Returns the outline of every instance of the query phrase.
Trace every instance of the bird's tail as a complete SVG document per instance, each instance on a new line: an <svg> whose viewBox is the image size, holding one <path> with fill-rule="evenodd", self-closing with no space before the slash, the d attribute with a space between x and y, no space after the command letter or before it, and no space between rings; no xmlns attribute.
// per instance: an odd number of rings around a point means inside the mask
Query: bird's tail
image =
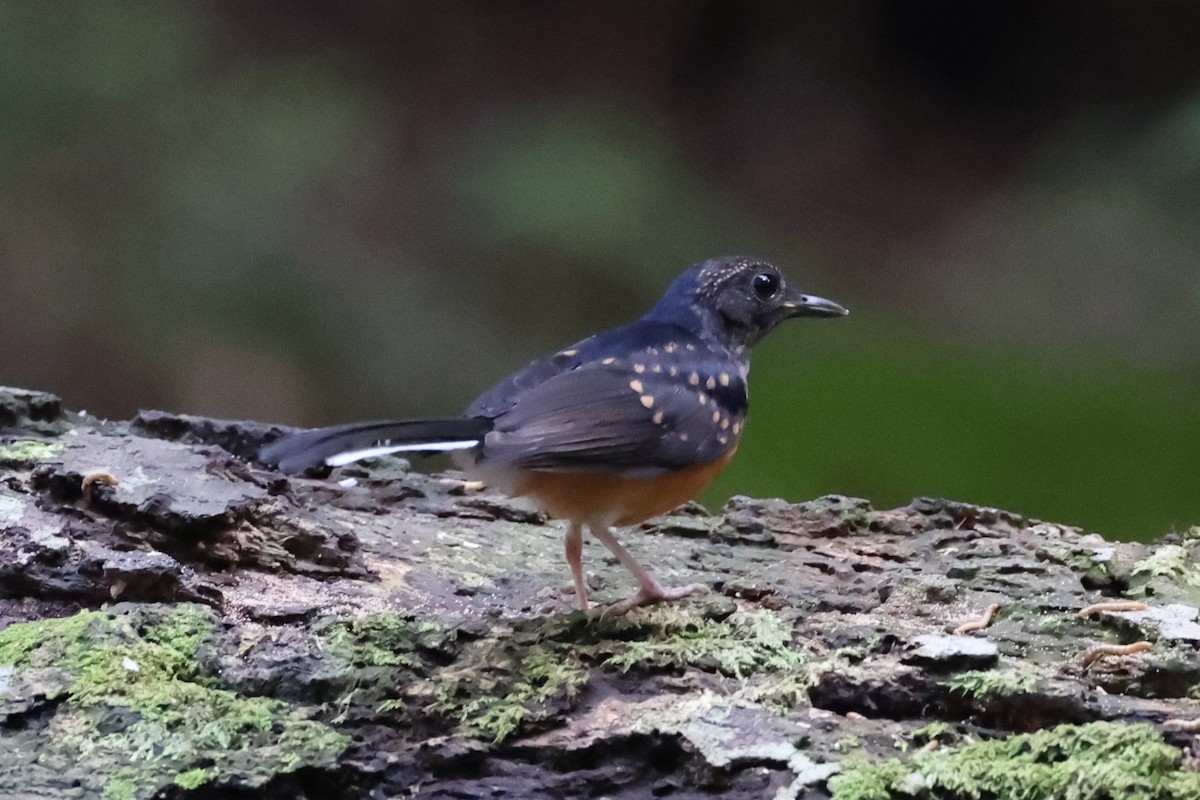
<svg viewBox="0 0 1200 800"><path fill-rule="evenodd" d="M356 423L301 431L283 436L264 447L260 454L260 461L277 465L284 473L296 473L317 465L340 466L361 459L401 452L438 452L467 449L476 446L493 425L489 418L468 418L386 421Z"/></svg>

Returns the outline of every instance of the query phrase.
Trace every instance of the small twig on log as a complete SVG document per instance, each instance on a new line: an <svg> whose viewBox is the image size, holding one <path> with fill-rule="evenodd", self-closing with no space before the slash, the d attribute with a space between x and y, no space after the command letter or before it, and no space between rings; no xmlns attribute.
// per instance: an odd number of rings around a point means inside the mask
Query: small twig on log
<svg viewBox="0 0 1200 800"><path fill-rule="evenodd" d="M1108 656L1124 656L1146 651L1152 649L1153 644L1147 641L1141 641L1126 645L1120 645L1102 644L1092 647L1084 654L1082 664L1085 669L1098 659Z"/></svg>
<svg viewBox="0 0 1200 800"><path fill-rule="evenodd" d="M1150 607L1146 603L1138 601L1106 601L1087 606L1078 612L1078 616L1082 618L1086 618L1101 612L1145 611Z"/></svg>
<svg viewBox="0 0 1200 800"><path fill-rule="evenodd" d="M993 603L986 608L981 617L964 622L958 626L952 631L953 635L962 635L987 628L991 623L993 616L1000 607L998 603Z"/></svg>

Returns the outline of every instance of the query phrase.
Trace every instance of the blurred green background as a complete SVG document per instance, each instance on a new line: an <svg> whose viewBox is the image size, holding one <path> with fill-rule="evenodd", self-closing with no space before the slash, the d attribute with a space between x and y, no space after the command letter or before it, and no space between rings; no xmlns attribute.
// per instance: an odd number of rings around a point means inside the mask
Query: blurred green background
<svg viewBox="0 0 1200 800"><path fill-rule="evenodd" d="M1200 523L1200 5L1193 2L683 2L596 4L557 2L224 1L0 3L0 382L56 391L73 407L122 418L142 407L304 424L457 411L506 372L593 329L637 316L683 266L713 254L747 251L775 260L803 287L853 308L847 321L793 323L762 344L753 364L751 424L737 460L704 499L717 504L733 492L801 499L829 492L864 496L883 506L930 494L1000 506L1118 536L1149 539Z"/></svg>

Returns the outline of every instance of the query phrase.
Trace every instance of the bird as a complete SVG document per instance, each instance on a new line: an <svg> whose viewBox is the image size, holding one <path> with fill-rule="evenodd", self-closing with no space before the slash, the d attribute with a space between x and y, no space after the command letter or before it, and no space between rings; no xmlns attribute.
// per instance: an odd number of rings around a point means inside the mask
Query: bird
<svg viewBox="0 0 1200 800"><path fill-rule="evenodd" d="M525 496L551 517L566 520L565 552L579 609L591 609L581 556L585 526L637 580L637 592L609 607L604 613L618 615L645 604L675 600L707 590L704 585L664 586L621 545L612 529L636 524L672 510L698 495L734 457L747 420L749 350L783 321L800 317L837 318L850 313L838 303L799 290L770 262L747 256L725 256L698 262L681 273L646 313L633 322L589 336L544 358L533 361L482 393L460 417L360 422L293 432L271 442L260 452L260 460L292 475L320 465L335 467L386 454L449 452L468 476L512 496Z"/></svg>

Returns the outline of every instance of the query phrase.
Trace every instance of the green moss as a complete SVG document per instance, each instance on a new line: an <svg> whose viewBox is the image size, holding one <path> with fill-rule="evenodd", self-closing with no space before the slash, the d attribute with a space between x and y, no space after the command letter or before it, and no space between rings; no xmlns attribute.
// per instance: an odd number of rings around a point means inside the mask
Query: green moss
<svg viewBox="0 0 1200 800"><path fill-rule="evenodd" d="M905 795L893 794L892 787L902 783L911 770L903 763L895 759L891 759L875 764L871 764L852 757L842 761L842 771L830 778L829 785L833 793L833 800L888 800Z"/></svg>
<svg viewBox="0 0 1200 800"><path fill-rule="evenodd" d="M1149 579L1161 577L1194 587L1200 586L1200 570L1197 569L1187 548L1173 544L1164 544L1155 548L1152 554L1133 565L1130 572L1132 576Z"/></svg>
<svg viewBox="0 0 1200 800"><path fill-rule="evenodd" d="M560 653L538 646L531 649L515 670L515 679L502 678L488 685L476 679L464 680L444 676L435 682L436 709L455 717L470 732L487 737L497 743L509 737L527 720L545 718L548 705L552 701L572 698L579 687L588 682L588 672L573 653Z"/></svg>
<svg viewBox="0 0 1200 800"><path fill-rule="evenodd" d="M182 605L174 608L160 621L148 626L140 635L128 627L128 621L113 617L108 617L109 632L123 640L118 643L95 646L84 635L77 639L68 658L62 665L74 674L75 679L70 692L74 705L82 707L119 704L155 719L166 714L164 690L178 694L197 694L212 688L214 682L202 676L196 658L197 648L212 635L212 620L201 606Z"/></svg>
<svg viewBox="0 0 1200 800"><path fill-rule="evenodd" d="M198 770L189 768L198 761L210 763L208 778L229 774L250 786L309 763L331 762L348 745L348 738L274 699L259 697L246 698L224 688L200 664L197 651L213 637L213 621L206 607L185 604L171 608L147 607L119 615L85 612L67 618L17 624L0 633L0 661L20 668L56 666L72 675L66 696L46 730L46 751L80 766L91 780L101 781L105 795L120 800L150 796L172 782L198 780ZM249 768L261 774L246 775Z"/></svg>
<svg viewBox="0 0 1200 800"><path fill-rule="evenodd" d="M381 714L403 711L407 708L407 704L403 699L393 698L380 702L376 707L376 711Z"/></svg>
<svg viewBox="0 0 1200 800"><path fill-rule="evenodd" d="M134 800L137 796L137 786L132 780L122 777L115 777L110 779L104 784L103 795L108 800Z"/></svg>
<svg viewBox="0 0 1200 800"><path fill-rule="evenodd" d="M350 737L336 731L328 726L309 720L297 713L292 712L282 719L277 715L270 729L278 734L270 748L276 760L275 773L290 773L303 766L317 764L331 765L350 744ZM283 708L276 708L277 713Z"/></svg>
<svg viewBox="0 0 1200 800"><path fill-rule="evenodd" d="M214 626L212 615L206 607L193 604L181 604L171 607L166 615L145 629L141 636L148 642L165 646L182 653L193 653L213 636Z"/></svg>
<svg viewBox="0 0 1200 800"><path fill-rule="evenodd" d="M206 783L216 776L217 772L212 769L204 769L198 768L185 771L176 775L173 780L174 784L186 790L192 790L197 788Z"/></svg>
<svg viewBox="0 0 1200 800"><path fill-rule="evenodd" d="M341 711L333 721L341 722L352 713L370 713L367 709L373 709L376 715L402 713L408 706L403 696L410 686L427 672L419 650L447 652L448 645L455 640L455 632L430 621L416 622L409 616L388 612L361 617L334 620L322 629L321 636L326 654L338 664L333 665L346 676L347 681L337 705Z"/></svg>
<svg viewBox="0 0 1200 800"><path fill-rule="evenodd" d="M806 664L802 668L760 676L755 680L745 682L733 695L739 699L760 704L780 714L784 714L800 706L807 705L809 690L816 684L830 662L821 662L814 664Z"/></svg>
<svg viewBox="0 0 1200 800"><path fill-rule="evenodd" d="M803 656L791 648L792 630L780 616L768 610L738 611L721 621L700 617L682 607L664 607L648 611L645 619L654 627L647 639L630 642L624 650L609 657L607 663L626 671L636 665L646 664L655 666L711 664L721 671L739 678L758 672L770 672L794 669L802 663Z"/></svg>
<svg viewBox="0 0 1200 800"><path fill-rule="evenodd" d="M1005 669L967 671L957 674L947 681L947 685L951 690L976 699L986 699L992 697L1004 697L1031 693L1034 689L1038 678L1036 674L1030 671Z"/></svg>
<svg viewBox="0 0 1200 800"><path fill-rule="evenodd" d="M26 466L51 460L61 452L63 445L59 442L51 442L36 440L16 440L0 448L0 464L7 466Z"/></svg>
<svg viewBox="0 0 1200 800"><path fill-rule="evenodd" d="M324 633L328 652L355 667L417 666L418 662L412 654L419 636L438 631L435 625L431 630L428 623L418 626L410 618L398 614L385 612L358 618L339 620L331 625Z"/></svg>
<svg viewBox="0 0 1200 800"><path fill-rule="evenodd" d="M0 665L10 665L18 668L64 666L64 662L74 663L87 649L91 636L85 636L85 631L95 627L98 634L109 627L111 619L107 614L91 611L84 611L69 617L44 619L32 622L11 624L0 633Z"/></svg>
<svg viewBox="0 0 1200 800"><path fill-rule="evenodd" d="M893 759L876 763L848 760L843 763L843 771L829 780L833 800L892 800L902 798L937 798L941 800L962 800L984 798L1018 798L1022 800L1164 800L1200 796L1200 774L1181 770L1181 751L1165 743L1155 729L1148 725L1099 722L1080 726L1066 725L1009 738L914 753L908 763Z"/></svg>
<svg viewBox="0 0 1200 800"><path fill-rule="evenodd" d="M1154 548L1150 555L1129 567L1127 594L1132 597L1152 597L1173 598L1193 605L1200 601L1200 567L1196 563L1193 549L1179 544L1163 544Z"/></svg>

